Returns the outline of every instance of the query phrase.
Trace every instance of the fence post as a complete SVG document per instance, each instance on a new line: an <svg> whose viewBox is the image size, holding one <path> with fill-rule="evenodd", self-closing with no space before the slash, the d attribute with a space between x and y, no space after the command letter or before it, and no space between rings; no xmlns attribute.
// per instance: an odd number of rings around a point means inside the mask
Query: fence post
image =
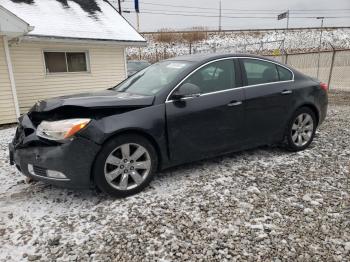
<svg viewBox="0 0 350 262"><path fill-rule="evenodd" d="M189 54L192 54L192 43L190 41L189 46Z"/></svg>
<svg viewBox="0 0 350 262"><path fill-rule="evenodd" d="M263 41L260 42L259 53L262 49L263 51Z"/></svg>
<svg viewBox="0 0 350 262"><path fill-rule="evenodd" d="M156 58L156 62L158 62L159 61L158 56L158 50L156 46L155 50Z"/></svg>
<svg viewBox="0 0 350 262"><path fill-rule="evenodd" d="M329 75L328 82L328 87L330 87L330 86L332 75L334 64L335 58L335 54L336 52L332 45L331 46L333 50L332 53L332 57L331 62Z"/></svg>

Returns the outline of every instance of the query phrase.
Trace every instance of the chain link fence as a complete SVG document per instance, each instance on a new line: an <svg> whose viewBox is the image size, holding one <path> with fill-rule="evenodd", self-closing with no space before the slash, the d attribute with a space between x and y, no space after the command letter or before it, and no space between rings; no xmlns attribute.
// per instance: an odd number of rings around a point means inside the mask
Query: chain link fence
<svg viewBox="0 0 350 262"><path fill-rule="evenodd" d="M330 86L334 86L336 88L345 90L350 91L350 50L343 50L341 51L335 51L334 61L332 70L330 74Z"/></svg>
<svg viewBox="0 0 350 262"><path fill-rule="evenodd" d="M307 75L317 78L323 82L327 83L331 89L335 89L347 91L350 91L350 49L348 50L337 50L317 52L309 53L287 54L279 56L268 56L268 57L291 66L301 72Z"/></svg>

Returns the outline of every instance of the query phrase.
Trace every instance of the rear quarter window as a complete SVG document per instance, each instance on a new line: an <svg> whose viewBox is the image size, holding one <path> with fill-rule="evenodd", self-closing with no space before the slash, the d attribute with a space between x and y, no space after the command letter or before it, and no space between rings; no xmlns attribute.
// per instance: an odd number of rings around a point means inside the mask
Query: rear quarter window
<svg viewBox="0 0 350 262"><path fill-rule="evenodd" d="M277 66L278 73L279 75L280 81L285 81L292 80L293 76L291 72L287 69L281 66Z"/></svg>

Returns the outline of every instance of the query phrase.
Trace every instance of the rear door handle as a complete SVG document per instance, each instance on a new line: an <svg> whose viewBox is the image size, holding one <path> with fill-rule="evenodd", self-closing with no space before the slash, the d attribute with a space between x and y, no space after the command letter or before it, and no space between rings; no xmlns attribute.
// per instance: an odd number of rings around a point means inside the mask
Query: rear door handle
<svg viewBox="0 0 350 262"><path fill-rule="evenodd" d="M242 104L242 101L231 101L231 102L227 104L227 106L232 107L233 106L237 106Z"/></svg>
<svg viewBox="0 0 350 262"><path fill-rule="evenodd" d="M292 93L292 91L290 90L284 90L280 93L283 95L293 94Z"/></svg>

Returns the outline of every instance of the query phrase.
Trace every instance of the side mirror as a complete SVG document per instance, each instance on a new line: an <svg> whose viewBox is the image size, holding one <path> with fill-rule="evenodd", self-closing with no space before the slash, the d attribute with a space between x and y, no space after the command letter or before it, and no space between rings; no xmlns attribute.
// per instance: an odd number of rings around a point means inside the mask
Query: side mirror
<svg viewBox="0 0 350 262"><path fill-rule="evenodd" d="M196 97L200 95L200 88L196 85L190 83L186 83L182 85L181 85L171 96L173 100L179 100L183 98L190 97Z"/></svg>

